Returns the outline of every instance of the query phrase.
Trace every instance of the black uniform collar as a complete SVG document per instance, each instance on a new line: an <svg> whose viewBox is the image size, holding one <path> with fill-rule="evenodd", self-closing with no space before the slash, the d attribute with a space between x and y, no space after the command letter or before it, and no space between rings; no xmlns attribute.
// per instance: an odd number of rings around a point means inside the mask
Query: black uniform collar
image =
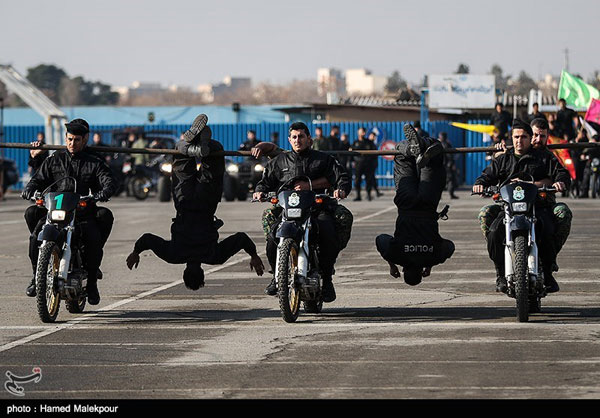
<svg viewBox="0 0 600 418"><path fill-rule="evenodd" d="M302 158L307 158L310 154L312 150L310 147L309 147L299 152L292 151L296 154L296 155Z"/></svg>

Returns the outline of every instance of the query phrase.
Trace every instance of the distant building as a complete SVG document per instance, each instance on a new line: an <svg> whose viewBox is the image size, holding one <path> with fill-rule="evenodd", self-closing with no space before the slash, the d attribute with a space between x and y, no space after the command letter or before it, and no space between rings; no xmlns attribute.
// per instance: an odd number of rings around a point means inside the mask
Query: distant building
<svg viewBox="0 0 600 418"><path fill-rule="evenodd" d="M251 78L245 77L236 77L226 76L222 83L214 84L203 84L198 86L196 90L206 102L211 103L218 99L219 97L232 94L245 89L250 89L252 85Z"/></svg>
<svg viewBox="0 0 600 418"><path fill-rule="evenodd" d="M334 68L319 68L317 72L318 91L318 95L322 97L327 96L327 103L336 102L338 98L346 94L346 82L345 77L342 71Z"/></svg>
<svg viewBox="0 0 600 418"><path fill-rule="evenodd" d="M348 95L370 95L383 94L388 79L384 76L380 76L372 75L370 70L362 68L360 69L350 69L345 71L346 91Z"/></svg>

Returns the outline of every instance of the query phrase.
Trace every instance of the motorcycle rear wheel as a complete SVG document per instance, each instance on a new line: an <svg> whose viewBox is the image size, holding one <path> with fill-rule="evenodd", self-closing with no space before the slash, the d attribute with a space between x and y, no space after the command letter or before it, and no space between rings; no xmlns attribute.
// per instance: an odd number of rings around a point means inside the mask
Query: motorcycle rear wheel
<svg viewBox="0 0 600 418"><path fill-rule="evenodd" d="M514 276L515 292L517 315L518 322L527 322L529 318L529 304L530 300L529 295L529 283L528 264L527 237L524 233L520 232L513 237L515 249L513 262L514 266Z"/></svg>
<svg viewBox="0 0 600 418"><path fill-rule="evenodd" d="M279 264L277 278L279 303L282 316L285 322L292 323L296 321L299 315L300 299L300 293L295 284L295 276L297 271L298 261L298 248L296 243L293 239L289 238L284 240L279 250L278 259Z"/></svg>
<svg viewBox="0 0 600 418"><path fill-rule="evenodd" d="M36 298L38 314L42 322L49 323L54 322L57 317L60 305L60 295L57 289L57 283L60 260L59 249L55 242L48 241L40 248L36 272Z"/></svg>

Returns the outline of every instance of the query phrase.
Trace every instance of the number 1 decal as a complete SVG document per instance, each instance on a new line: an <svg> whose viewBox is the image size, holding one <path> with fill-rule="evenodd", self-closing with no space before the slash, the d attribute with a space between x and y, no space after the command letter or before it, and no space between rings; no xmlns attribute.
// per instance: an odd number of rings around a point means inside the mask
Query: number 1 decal
<svg viewBox="0 0 600 418"><path fill-rule="evenodd" d="M62 202L63 200L64 194L61 194L57 196L53 199L57 201L57 204L56 209L59 210L60 210L62 206Z"/></svg>

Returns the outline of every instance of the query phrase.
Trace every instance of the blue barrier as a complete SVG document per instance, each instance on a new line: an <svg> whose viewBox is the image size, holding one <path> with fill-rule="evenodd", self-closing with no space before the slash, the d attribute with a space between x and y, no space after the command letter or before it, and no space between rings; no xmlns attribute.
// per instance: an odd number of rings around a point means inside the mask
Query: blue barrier
<svg viewBox="0 0 600 418"><path fill-rule="evenodd" d="M279 145L285 149L291 149L287 140L289 123L242 123L240 124L211 124L214 138L220 141L226 150L238 150L241 143L246 140L246 134L248 130L255 130L257 138L269 142L271 133L279 132ZM406 122L355 121L356 122L328 122L307 124L312 133L316 127L321 127L326 137L332 126L336 125L340 127L340 133L348 133L351 142L356 141L356 132L361 127L365 127L369 132L374 126L386 132L385 140L392 140L397 142L404 139L403 127ZM430 121L423 124L422 128L432 136L437 138L439 132L446 132L450 141L454 147L477 146L482 146L482 135L473 133L451 126L449 121ZM477 177L485 165L485 157L483 153L454 155L459 172L459 182L469 184ZM30 142L35 140L37 133L45 129L41 124L36 126L8 126L4 128L5 142ZM393 161L379 157L376 175L379 187L393 187ZM16 161L21 177L27 172L28 150L4 149L4 156ZM172 132L178 138L190 125L153 124L143 126L145 131L163 130ZM127 125L90 125L91 133L100 132L105 143L111 143L111 131L128 127ZM23 185L20 181L14 188L21 189Z"/></svg>

